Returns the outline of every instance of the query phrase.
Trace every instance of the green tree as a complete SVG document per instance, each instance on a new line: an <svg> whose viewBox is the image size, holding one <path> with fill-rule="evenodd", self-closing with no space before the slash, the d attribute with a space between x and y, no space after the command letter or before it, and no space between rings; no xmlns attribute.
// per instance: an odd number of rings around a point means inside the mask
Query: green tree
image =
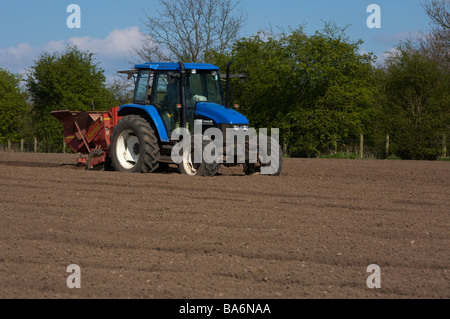
<svg viewBox="0 0 450 319"><path fill-rule="evenodd" d="M391 55L386 61L385 72L382 83L384 113L388 123L392 138L392 153L405 159L435 159L442 155L444 136L450 136L450 74L440 66L438 61L424 54L419 50L408 44L404 43L398 47L397 52Z"/></svg>
<svg viewBox="0 0 450 319"><path fill-rule="evenodd" d="M24 128L27 109L27 94L21 90L20 85L21 77L11 73L5 69L0 68L0 143L5 143L8 139L15 141L23 137Z"/></svg>
<svg viewBox="0 0 450 319"><path fill-rule="evenodd" d="M115 79L107 85L108 91L112 94L113 100L113 105L121 105L126 103L130 103L133 101L134 87L134 82L125 78L120 77Z"/></svg>
<svg viewBox="0 0 450 319"><path fill-rule="evenodd" d="M235 45L232 53L235 63L233 67L234 72L247 74L245 85L235 84L235 96L241 106L241 111L248 116L254 127L277 127L281 129L282 141L286 144L288 153L294 156L315 156L335 150L339 141L357 139L369 124L368 115L374 105L376 88L376 70L372 65L374 58L372 54L359 54L359 47L363 41L351 42L345 35L345 28L339 28L329 22L322 31L317 31L313 36L308 36L301 27L288 33L261 32L253 37L239 40Z"/></svg>
<svg viewBox="0 0 450 319"><path fill-rule="evenodd" d="M104 70L100 68L94 60L93 53L79 50L76 46L69 46L63 53L43 53L31 68L27 81L27 87L33 103L32 117L35 134L43 144L43 149L47 151L60 151L62 147L63 127L60 122L50 115L50 111L59 110L84 111L89 110L107 110L114 105L114 98L110 91L106 88Z"/></svg>

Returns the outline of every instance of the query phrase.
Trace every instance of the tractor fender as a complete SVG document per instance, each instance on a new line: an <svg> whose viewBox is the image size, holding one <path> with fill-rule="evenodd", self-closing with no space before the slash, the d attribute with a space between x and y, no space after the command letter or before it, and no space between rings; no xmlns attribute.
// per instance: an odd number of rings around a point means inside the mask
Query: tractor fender
<svg viewBox="0 0 450 319"><path fill-rule="evenodd" d="M131 115L132 114L144 116L148 120L150 120L154 123L152 123L156 129L156 132L161 142L169 142L169 138L164 124L162 119L157 109L152 105L127 104L121 106L118 113L119 116Z"/></svg>

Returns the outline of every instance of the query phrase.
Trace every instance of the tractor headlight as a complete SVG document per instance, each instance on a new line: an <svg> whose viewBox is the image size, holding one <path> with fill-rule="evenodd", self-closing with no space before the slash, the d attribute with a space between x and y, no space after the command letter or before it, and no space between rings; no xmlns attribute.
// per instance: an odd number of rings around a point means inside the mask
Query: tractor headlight
<svg viewBox="0 0 450 319"><path fill-rule="evenodd" d="M248 130L248 126L246 125L234 125L233 128L234 131L238 131L243 130L241 131L246 131Z"/></svg>

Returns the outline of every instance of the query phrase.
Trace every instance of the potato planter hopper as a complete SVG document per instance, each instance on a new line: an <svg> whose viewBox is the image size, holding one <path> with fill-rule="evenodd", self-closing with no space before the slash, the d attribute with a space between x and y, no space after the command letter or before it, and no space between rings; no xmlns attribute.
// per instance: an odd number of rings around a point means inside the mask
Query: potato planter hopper
<svg viewBox="0 0 450 319"><path fill-rule="evenodd" d="M87 169L92 169L104 166L106 161L109 157L110 138L114 127L121 117L117 115L120 107L112 107L109 111L74 111L64 110L51 112L51 115L64 124L64 141L74 152L81 153L77 161L79 166L87 165Z"/></svg>

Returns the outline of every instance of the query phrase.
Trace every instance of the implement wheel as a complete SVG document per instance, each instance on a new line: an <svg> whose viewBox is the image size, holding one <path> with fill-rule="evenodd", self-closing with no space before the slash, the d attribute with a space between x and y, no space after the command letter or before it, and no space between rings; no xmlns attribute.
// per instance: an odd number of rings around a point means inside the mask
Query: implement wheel
<svg viewBox="0 0 450 319"><path fill-rule="evenodd" d="M147 173L156 171L159 166L160 149L157 137L154 131L148 122L143 118L137 115L129 115L123 117L114 128L111 138L110 151L111 162L113 167L116 171L139 173Z"/></svg>
<svg viewBox="0 0 450 319"><path fill-rule="evenodd" d="M96 149L90 153L88 157L86 169L89 170L105 170L105 162L102 162L98 164L94 165L93 163L95 159L100 157L104 156L105 152L104 151L100 149Z"/></svg>

